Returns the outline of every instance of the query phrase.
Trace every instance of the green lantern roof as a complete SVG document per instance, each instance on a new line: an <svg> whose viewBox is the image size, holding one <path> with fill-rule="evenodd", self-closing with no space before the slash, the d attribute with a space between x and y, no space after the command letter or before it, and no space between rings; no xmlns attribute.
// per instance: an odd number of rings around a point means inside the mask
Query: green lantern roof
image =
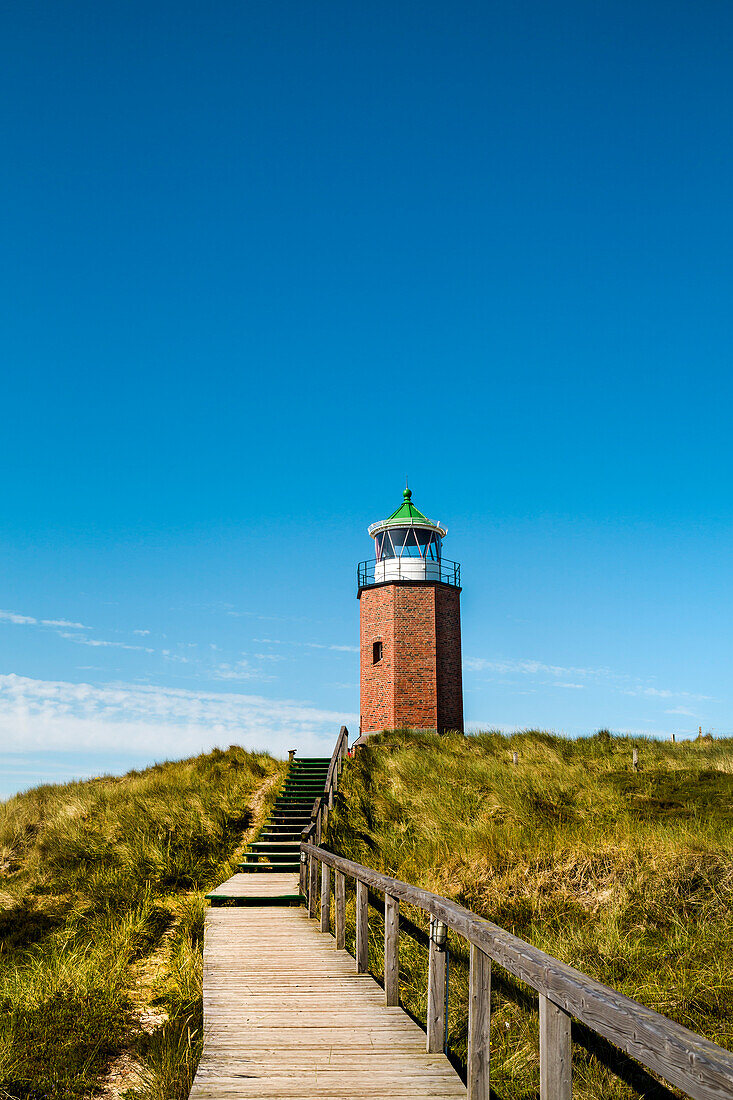
<svg viewBox="0 0 733 1100"><path fill-rule="evenodd" d="M448 531L441 525L427 518L411 501L412 492L407 486L403 492L403 502L396 511L391 514L386 520L379 521L371 525L368 530L371 537L379 531L387 527L408 525L437 530L442 538Z"/></svg>

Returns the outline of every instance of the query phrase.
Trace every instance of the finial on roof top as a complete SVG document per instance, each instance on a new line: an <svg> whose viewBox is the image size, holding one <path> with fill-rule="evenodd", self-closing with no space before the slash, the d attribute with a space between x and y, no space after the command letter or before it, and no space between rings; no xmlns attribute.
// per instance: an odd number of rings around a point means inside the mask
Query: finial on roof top
<svg viewBox="0 0 733 1100"><path fill-rule="evenodd" d="M409 502L412 494L410 490L406 479L406 486L403 492L403 497L406 502Z"/></svg>

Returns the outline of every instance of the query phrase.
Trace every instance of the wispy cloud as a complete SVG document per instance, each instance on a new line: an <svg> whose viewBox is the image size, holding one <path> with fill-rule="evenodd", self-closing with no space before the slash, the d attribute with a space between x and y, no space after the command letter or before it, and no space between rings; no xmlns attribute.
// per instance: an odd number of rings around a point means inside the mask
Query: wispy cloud
<svg viewBox="0 0 733 1100"><path fill-rule="evenodd" d="M83 624L62 619L53 620L41 619L41 624L45 626L66 628L69 629L80 629L85 630L90 629Z"/></svg>
<svg viewBox="0 0 733 1100"><path fill-rule="evenodd" d="M23 615L13 612L5 610L0 610L0 621L6 622L19 625L38 625L38 620L33 617Z"/></svg>
<svg viewBox="0 0 733 1100"><path fill-rule="evenodd" d="M146 752L151 760L197 752L213 747L238 743L250 748L265 748L279 755L295 745L302 754L328 755L341 723L353 728L358 716L348 713L324 710L294 700L274 701L261 696L218 692L203 692L125 684L94 685L32 679L11 674L0 676L0 743L7 752L92 749Z"/></svg>
<svg viewBox="0 0 733 1100"><path fill-rule="evenodd" d="M262 644L291 646L299 648L303 648L344 652L359 653L359 647L351 645L334 644L292 641L285 641L277 639L267 638L254 638L253 641Z"/></svg>
<svg viewBox="0 0 733 1100"><path fill-rule="evenodd" d="M233 664L221 664L213 671L213 677L218 680L241 681L255 680L264 681L269 681L275 678L254 667L253 667L248 659L243 658Z"/></svg>
<svg viewBox="0 0 733 1100"><path fill-rule="evenodd" d="M485 672L500 676L518 676L536 680L540 685L581 689L596 684L626 695L671 700L704 701L712 697L681 690L661 688L605 667L569 667L554 665L531 659L517 660L504 660L467 657L465 667L468 672ZM681 711L668 711L665 713L684 713Z"/></svg>
<svg viewBox="0 0 733 1100"><path fill-rule="evenodd" d="M662 689L657 688L653 686L638 686L628 689L624 689L624 694L635 696L646 696L664 699L685 699L699 701L707 701L712 698L706 695L691 693L686 691Z"/></svg>
<svg viewBox="0 0 733 1100"><path fill-rule="evenodd" d="M149 636L151 633L151 631L147 629L136 629L131 632L135 635L142 636Z"/></svg>
<svg viewBox="0 0 733 1100"><path fill-rule="evenodd" d="M676 707L665 710L665 714L672 715L695 717L695 712L683 706Z"/></svg>
<svg viewBox="0 0 733 1100"><path fill-rule="evenodd" d="M502 674L547 675L555 677L562 676L605 677L612 675L610 669L602 668L567 667L551 665L535 660L494 660L468 657L465 662L465 667L472 672L487 671Z"/></svg>
<svg viewBox="0 0 733 1100"><path fill-rule="evenodd" d="M149 653L154 652L152 648L120 642L89 638L88 636L59 631L59 636L72 641L78 644L99 648L116 648L126 650L141 651Z"/></svg>
<svg viewBox="0 0 733 1100"><path fill-rule="evenodd" d="M33 616L24 615L16 612L5 610L0 610L0 621L20 625L44 626L48 627L74 629L90 629L80 623L63 619L39 619Z"/></svg>

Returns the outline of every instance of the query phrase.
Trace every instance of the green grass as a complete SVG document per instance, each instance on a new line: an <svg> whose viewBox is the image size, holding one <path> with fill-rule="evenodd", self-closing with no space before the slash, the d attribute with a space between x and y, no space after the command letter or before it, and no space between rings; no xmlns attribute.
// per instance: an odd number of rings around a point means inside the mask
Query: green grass
<svg viewBox="0 0 733 1100"><path fill-rule="evenodd" d="M372 739L346 769L338 807L329 820L327 844L362 863L454 899L555 956L728 1048L733 1048L733 1000L729 995L733 964L733 741L666 743L601 735L575 741L540 733L440 737L397 731ZM492 1031L492 1083L498 1097L527 1100L538 1095L537 1013L534 993L495 967ZM582 1100L662 1095L634 1066L591 1038L591 1053L580 1044L589 1036L576 1026L574 1050L575 1096ZM460 1066L466 1055L467 973L465 944L451 937L449 1036L451 1055ZM400 957L403 1004L419 1019L425 1020L426 951L402 936ZM370 916L370 962L378 975L382 968L381 920ZM631 771L632 747L639 750L640 772ZM426 926L418 910L407 910L408 917ZM519 767L512 766L512 750L519 752ZM612 1073L604 1063L610 1062L626 1081Z"/></svg>
<svg viewBox="0 0 733 1100"><path fill-rule="evenodd" d="M38 788L0 804L0 1097L21 1100L73 1100L93 1093L113 1058L129 1050L138 1069L128 1091L131 1100L182 1100L187 1096L201 1046L201 956L205 891L230 874L244 834L265 811L285 766L268 757L233 747L189 760L164 764L122 777Z"/></svg>

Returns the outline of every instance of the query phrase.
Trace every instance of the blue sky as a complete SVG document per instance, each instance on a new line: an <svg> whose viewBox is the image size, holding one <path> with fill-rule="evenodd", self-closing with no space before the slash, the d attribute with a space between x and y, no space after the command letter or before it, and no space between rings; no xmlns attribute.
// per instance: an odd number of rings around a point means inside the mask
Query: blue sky
<svg viewBox="0 0 733 1100"><path fill-rule="evenodd" d="M4 166L0 181L3 316L0 551L0 795L37 781L190 753L215 743L327 751L341 722L358 725L356 562L371 555L365 527L396 508L408 472L418 508L449 525L445 554L462 562L466 716L470 727L544 727L578 735L604 726L665 736L731 730L731 382L733 9L703 3L242 3L15 4L1 16L0 73Z"/></svg>

